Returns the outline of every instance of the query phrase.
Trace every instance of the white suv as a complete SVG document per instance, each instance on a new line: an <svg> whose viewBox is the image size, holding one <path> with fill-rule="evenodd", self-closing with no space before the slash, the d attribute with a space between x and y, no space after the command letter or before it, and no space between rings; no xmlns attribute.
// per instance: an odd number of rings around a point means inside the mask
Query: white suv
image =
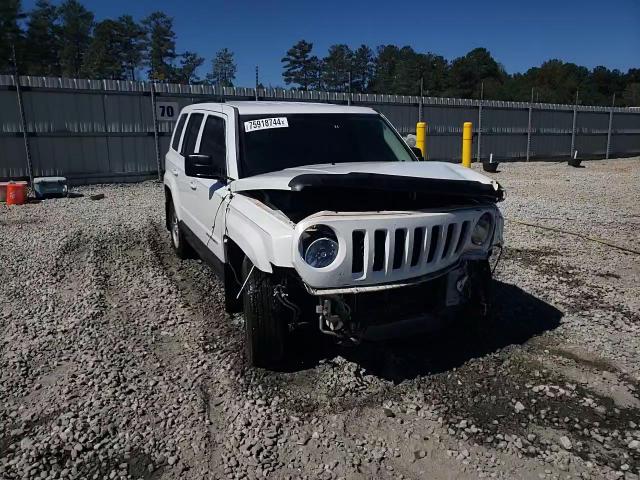
<svg viewBox="0 0 640 480"><path fill-rule="evenodd" d="M320 331L346 342L383 338L415 325L424 326L463 311L487 312L491 279L488 259L494 247L502 245L503 218L495 204L503 198L503 191L496 182L472 170L448 163L420 161L419 150L411 149L383 116L369 108L323 104L278 102L231 102L195 104L182 109L166 158L165 187L167 224L175 252L183 258L191 247L216 270L225 286L226 309L230 312L244 312L247 356L252 365L271 367L285 360L289 332L304 325L317 325Z"/></svg>

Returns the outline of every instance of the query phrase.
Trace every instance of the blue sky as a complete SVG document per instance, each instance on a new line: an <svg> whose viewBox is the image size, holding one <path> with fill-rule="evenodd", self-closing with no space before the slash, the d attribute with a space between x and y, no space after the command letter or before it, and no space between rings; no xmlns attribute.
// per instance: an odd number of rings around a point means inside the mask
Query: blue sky
<svg viewBox="0 0 640 480"><path fill-rule="evenodd" d="M162 10L174 18L178 52L195 51L207 59L199 74L204 75L210 68L210 60L218 49L226 47L234 52L238 67L236 86L253 86L256 64L260 67L260 80L266 85L283 86L281 58L289 47L301 38L313 42L316 55L324 57L329 44L344 43L354 47L364 43L372 47L382 44L410 45L418 51L430 51L452 59L480 46L488 48L509 73L522 72L550 58L558 58L590 67L601 65L626 71L630 67L640 67L640 0L611 0L607 2L591 0L537 0L524 2L520 0L442 1L413 0L402 2L380 1L326 1L314 2L281 0L263 1L248 0L208 1L182 0L80 0L99 20L129 13L139 20L154 10ZM35 0L23 0L24 9L28 10L35 4Z"/></svg>

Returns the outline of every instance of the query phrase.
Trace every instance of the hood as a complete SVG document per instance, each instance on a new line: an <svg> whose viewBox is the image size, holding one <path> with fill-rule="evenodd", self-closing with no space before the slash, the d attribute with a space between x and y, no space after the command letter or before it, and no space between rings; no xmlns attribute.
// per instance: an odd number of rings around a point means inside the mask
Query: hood
<svg viewBox="0 0 640 480"><path fill-rule="evenodd" d="M426 161L428 162L362 162L314 165L291 168L235 180L230 185L232 191L239 192L257 190L274 190L297 191L313 188L349 187L363 189L405 190L407 189L424 191L434 189L463 187L474 189L479 188L486 193L502 191L497 182L477 172L452 163Z"/></svg>

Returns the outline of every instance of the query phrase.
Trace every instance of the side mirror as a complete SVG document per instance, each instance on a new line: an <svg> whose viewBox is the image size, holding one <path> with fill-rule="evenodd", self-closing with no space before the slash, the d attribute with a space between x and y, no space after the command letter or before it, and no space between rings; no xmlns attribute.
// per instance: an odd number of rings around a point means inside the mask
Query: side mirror
<svg viewBox="0 0 640 480"><path fill-rule="evenodd" d="M185 157L185 176L209 179L227 179L223 168L214 161L211 155L203 154L191 154Z"/></svg>
<svg viewBox="0 0 640 480"><path fill-rule="evenodd" d="M419 161L424 161L424 158L421 150L417 147L410 147L413 153L415 154Z"/></svg>

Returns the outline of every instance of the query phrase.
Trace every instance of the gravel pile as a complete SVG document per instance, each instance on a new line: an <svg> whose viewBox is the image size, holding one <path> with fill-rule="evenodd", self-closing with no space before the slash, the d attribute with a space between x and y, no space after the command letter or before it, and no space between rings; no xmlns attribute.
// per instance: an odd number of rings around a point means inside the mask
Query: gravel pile
<svg viewBox="0 0 640 480"><path fill-rule="evenodd" d="M309 336L288 371L270 372L245 368L242 350L242 320L224 314L221 288L208 268L197 259L178 261L171 253L164 223L163 186L154 182L124 186L105 185L77 189L81 196L10 208L0 204L0 259L2 282L0 293L0 478L156 478L259 479L577 478L638 479L640 464L640 318L638 256L578 237L522 225L515 220L565 229L634 248L640 221L637 203L640 161L587 162L583 170L552 163L502 164L495 177L507 188L507 199L501 206L506 218L507 248L498 267L496 319L481 336L454 327L429 336L350 348L328 346ZM105 198L91 201L90 195L101 193Z"/></svg>

